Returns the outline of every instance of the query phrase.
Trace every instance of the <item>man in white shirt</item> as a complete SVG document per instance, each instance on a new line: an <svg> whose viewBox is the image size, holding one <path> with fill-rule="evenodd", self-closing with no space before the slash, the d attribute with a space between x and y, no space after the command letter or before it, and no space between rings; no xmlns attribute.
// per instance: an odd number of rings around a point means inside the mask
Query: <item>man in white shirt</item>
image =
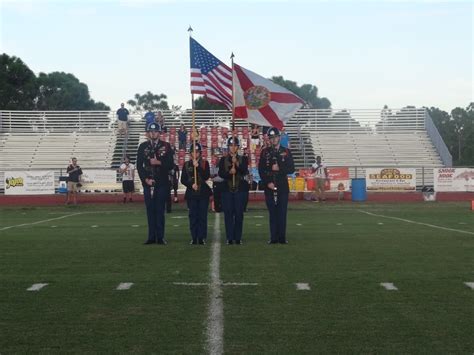
<svg viewBox="0 0 474 355"><path fill-rule="evenodd" d="M315 194L314 201L317 202L321 201L325 201L325 184L329 179L326 165L322 163L321 156L316 156L316 162L312 165L311 170L314 175L315 179Z"/></svg>
<svg viewBox="0 0 474 355"><path fill-rule="evenodd" d="M122 175L122 179L123 195L124 193L123 199L123 203L126 203L127 197L128 197L129 202L132 202L132 194L135 189L134 184L135 168L134 164L130 163L130 159L127 154L123 163L118 170Z"/></svg>

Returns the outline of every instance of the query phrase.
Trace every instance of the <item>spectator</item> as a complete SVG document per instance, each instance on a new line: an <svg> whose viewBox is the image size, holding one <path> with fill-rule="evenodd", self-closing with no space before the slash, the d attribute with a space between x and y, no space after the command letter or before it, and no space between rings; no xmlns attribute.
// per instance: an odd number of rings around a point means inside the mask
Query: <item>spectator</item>
<svg viewBox="0 0 474 355"><path fill-rule="evenodd" d="M122 134L126 135L128 132L128 119L129 111L124 107L124 103L121 103L121 107L117 110L116 114L118 118L118 130L120 134Z"/></svg>
<svg viewBox="0 0 474 355"><path fill-rule="evenodd" d="M173 199L174 203L178 203L178 195L177 191L178 189L179 173L179 169L178 165L174 162L173 168L169 172L170 188L170 192L174 190L174 197ZM172 209L172 201L171 192L168 196L166 204L166 209L167 213L171 213Z"/></svg>
<svg viewBox="0 0 474 355"><path fill-rule="evenodd" d="M163 115L162 112L163 111L158 111L156 115L155 123L157 123L160 125L162 133L167 133L167 128L165 124L165 120Z"/></svg>
<svg viewBox="0 0 474 355"><path fill-rule="evenodd" d="M218 154L214 154L211 168L210 169L210 177L213 182L213 192L212 211L216 212L218 213L222 211L222 197L223 185L224 179L218 175L219 166L218 168L219 162L219 158Z"/></svg>
<svg viewBox="0 0 474 355"><path fill-rule="evenodd" d="M184 124L181 124L180 128L178 132L179 150L186 150L187 142L187 131Z"/></svg>
<svg viewBox="0 0 474 355"><path fill-rule="evenodd" d="M73 203L77 205L77 193L78 189L83 185L80 184L81 178L83 173L79 165L77 165L77 160L74 156L71 160L71 164L67 167L66 172L68 174L67 185L67 189L68 191L67 196L66 205L70 204L72 198Z"/></svg>
<svg viewBox="0 0 474 355"><path fill-rule="evenodd" d="M118 172L122 174L123 201L125 204L128 196L129 202L132 202L132 194L135 189L134 182L135 172L135 168L134 164L130 163L130 159L128 155L124 158L124 163L119 167Z"/></svg>
<svg viewBox="0 0 474 355"><path fill-rule="evenodd" d="M156 117L155 113L150 110L145 114L144 118L146 121L145 129L149 124L150 124L155 122L156 118Z"/></svg>
<svg viewBox="0 0 474 355"><path fill-rule="evenodd" d="M280 146L284 147L285 148L290 148L289 136L284 127L281 130L280 142Z"/></svg>
<svg viewBox="0 0 474 355"><path fill-rule="evenodd" d="M256 148L260 146L260 128L257 124L253 124L251 128L251 152L255 152Z"/></svg>
<svg viewBox="0 0 474 355"><path fill-rule="evenodd" d="M322 163L321 156L316 156L316 162L313 164L311 169L314 174L315 178L315 197L312 199L316 202L325 201L325 182L329 180L328 173L326 165Z"/></svg>
<svg viewBox="0 0 474 355"><path fill-rule="evenodd" d="M227 151L228 147L227 144L228 138L228 134L227 132L223 132L220 144L220 149L221 147L222 151Z"/></svg>

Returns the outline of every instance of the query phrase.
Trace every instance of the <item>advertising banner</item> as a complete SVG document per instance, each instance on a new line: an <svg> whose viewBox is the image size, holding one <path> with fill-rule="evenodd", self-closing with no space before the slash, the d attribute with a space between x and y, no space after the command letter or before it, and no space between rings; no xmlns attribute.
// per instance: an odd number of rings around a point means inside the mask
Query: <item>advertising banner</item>
<svg viewBox="0 0 474 355"><path fill-rule="evenodd" d="M5 171L5 195L27 195L50 194L54 194L55 192L54 171Z"/></svg>
<svg viewBox="0 0 474 355"><path fill-rule="evenodd" d="M121 187L119 183L117 183L117 175L116 171L112 170L89 169L83 170L82 181L81 180L82 186L81 190L92 190L115 189L120 189Z"/></svg>
<svg viewBox="0 0 474 355"><path fill-rule="evenodd" d="M329 167L327 168L329 180L325 182L325 190L334 192L337 191L348 191L350 187L349 178L349 169L346 167ZM310 168L299 169L299 176L305 178L306 182L306 189L309 191L313 191L315 188L314 175Z"/></svg>
<svg viewBox="0 0 474 355"><path fill-rule="evenodd" d="M438 169L434 169L433 175L434 179L434 190L437 192L474 192L474 168L440 168Z"/></svg>
<svg viewBox="0 0 474 355"><path fill-rule="evenodd" d="M367 191L380 192L412 192L416 191L416 169L412 168L366 168L366 179Z"/></svg>

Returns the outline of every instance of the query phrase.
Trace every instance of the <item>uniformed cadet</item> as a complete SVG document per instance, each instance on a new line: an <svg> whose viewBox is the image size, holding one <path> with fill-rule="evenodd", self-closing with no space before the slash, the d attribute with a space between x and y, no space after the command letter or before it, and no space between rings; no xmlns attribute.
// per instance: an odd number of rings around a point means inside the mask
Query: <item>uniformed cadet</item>
<svg viewBox="0 0 474 355"><path fill-rule="evenodd" d="M200 144L195 142L190 147L190 158L183 166L181 176L181 183L186 186L185 197L189 211L189 223L191 235L191 240L190 244L204 244L207 237L207 220L209 203L209 199L212 194L211 189L206 182L210 176L210 168L207 160L202 159L201 153L202 149Z"/></svg>
<svg viewBox="0 0 474 355"><path fill-rule="evenodd" d="M276 128L272 127L267 132L270 142L270 146L263 149L261 152L258 170L264 186L265 201L269 212L270 224L270 236L269 244L274 244L278 243L287 244L286 233L287 207L288 205L289 187L287 175L294 173L294 162L290 150L280 146L279 142L280 138L280 131Z"/></svg>
<svg viewBox="0 0 474 355"><path fill-rule="evenodd" d="M248 193L248 185L244 178L248 173L248 158L238 154L239 145L239 141L237 137L230 137L227 141L227 145L229 150L228 155L221 158L219 162L219 176L225 180L223 183L222 204L225 220L226 234L227 244L242 244L242 236L245 200Z"/></svg>
<svg viewBox="0 0 474 355"><path fill-rule="evenodd" d="M145 203L147 212L148 228L148 240L143 244L168 244L164 238L165 224L165 206L170 190L168 172L173 168L173 158L170 144L160 140L161 126L156 123L152 123L147 126L148 141L141 143L137 152L136 166L143 186Z"/></svg>

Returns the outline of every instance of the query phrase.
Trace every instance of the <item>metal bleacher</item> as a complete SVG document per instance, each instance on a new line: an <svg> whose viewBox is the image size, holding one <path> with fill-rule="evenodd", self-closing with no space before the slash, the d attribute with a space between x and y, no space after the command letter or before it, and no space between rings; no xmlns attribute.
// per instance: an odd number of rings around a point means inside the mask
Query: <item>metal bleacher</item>
<svg viewBox="0 0 474 355"><path fill-rule="evenodd" d="M324 110L302 109L287 122L286 129L290 137L291 147L297 169L310 166L320 154L327 166L349 167L351 177L363 176L365 167L412 167L417 169L417 176L423 176L418 184L432 183L432 169L443 166L451 166L451 157L425 109L405 108L394 110ZM0 111L0 176L4 171L42 169L64 169L72 156L77 157L81 166L96 169L117 169L125 154L129 154L134 162L139 143L145 140L144 129L145 123L140 114L131 114L128 137L117 136L115 113L106 111L79 112L75 111L51 112L27 111ZM220 140L223 133L231 127L231 111L195 111L195 124L201 134L200 140L205 150L203 155L209 159L216 144L216 137ZM185 160L186 152L178 150L177 130L182 123L188 129L188 143L193 119L191 110L163 112L168 133L161 137L175 146L179 165ZM249 145L250 124L244 120L236 120L235 125L243 146ZM250 154L251 165L256 167L258 160L258 151Z"/></svg>

